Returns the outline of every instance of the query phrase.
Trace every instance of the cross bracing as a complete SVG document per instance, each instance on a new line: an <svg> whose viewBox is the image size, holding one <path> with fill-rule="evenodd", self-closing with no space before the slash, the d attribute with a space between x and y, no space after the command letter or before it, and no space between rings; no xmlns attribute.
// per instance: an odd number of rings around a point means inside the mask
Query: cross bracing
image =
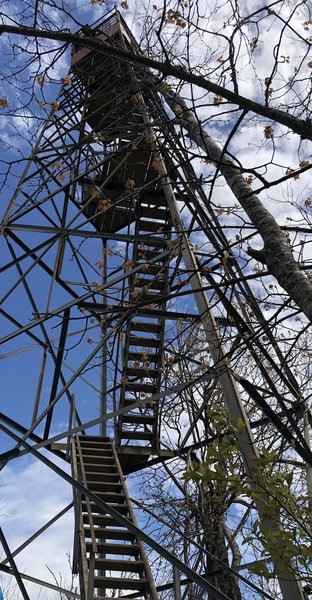
<svg viewBox="0 0 312 600"><path fill-rule="evenodd" d="M18 396L25 394L25 409L20 413L11 402L4 410L1 427L7 437L8 451L3 457L4 463L27 453L43 446L73 465L75 516L73 568L80 576L80 598L138 597L155 599L160 595L141 541L145 534L137 523L123 476L138 472L175 460L181 477L188 467L191 449L206 452L220 436L217 421L212 423L215 403L225 406L235 431L243 476L250 478L254 497L247 510L260 513L270 501L265 489L257 499L259 487L253 471L259 457L259 443L277 451L278 460L288 459L295 451L297 460L310 465L311 453L302 422L310 419L292 362L292 351L277 339L280 311L273 312L269 320L259 305L251 269L240 254L240 240L228 239L227 215L214 209L209 190L197 175L177 118L180 111L166 102L166 90L150 71L88 48L88 37L137 52L137 45L117 12L92 28L83 29L72 55L72 68L9 205L3 221L2 347L5 358L15 360L13 388ZM175 598L190 593L213 598L240 597L240 586L248 586L238 570L231 571L226 555L212 557L211 547L205 552L207 531L213 531L213 516L208 524L199 519L200 554L194 547L188 551L189 564L176 563L172 555L165 558L190 579L180 590L170 571L169 589ZM291 563L281 565L274 547L270 556L284 599L305 597ZM68 425L59 447L49 442L59 421ZM20 585L11 554L6 557ZM288 318L297 313L296 307L289 305ZM144 538L156 553L165 552ZM96 419L101 430L89 429ZM241 376L243 358L249 365ZM208 577L204 580L197 575L203 574L208 566ZM229 578L228 590L219 580ZM264 268L260 274L264 279L270 276ZM132 532L122 518L132 523ZM10 436L18 445L12 449ZM204 159L198 148L193 152ZM22 597L28 596L21 584Z"/></svg>

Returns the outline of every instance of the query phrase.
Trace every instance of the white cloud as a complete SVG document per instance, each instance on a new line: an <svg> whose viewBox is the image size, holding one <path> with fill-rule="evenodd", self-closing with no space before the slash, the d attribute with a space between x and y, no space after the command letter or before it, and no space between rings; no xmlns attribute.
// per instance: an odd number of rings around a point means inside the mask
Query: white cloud
<svg viewBox="0 0 312 600"><path fill-rule="evenodd" d="M32 459L24 458L6 466L2 473L1 503L2 521L2 527L11 551L15 550L30 536L70 503L72 499L72 491L70 486L45 465ZM73 510L63 516L45 532L38 537L34 542L15 557L16 563L20 571L26 574L56 584L46 566L52 570L58 580L62 579L63 587L70 581L70 573L66 553L72 554L73 534L74 529L73 520ZM39 586L25 581L25 585L31 599L55 599L55 593L45 588L41 592ZM63 470L65 463L61 463Z"/></svg>

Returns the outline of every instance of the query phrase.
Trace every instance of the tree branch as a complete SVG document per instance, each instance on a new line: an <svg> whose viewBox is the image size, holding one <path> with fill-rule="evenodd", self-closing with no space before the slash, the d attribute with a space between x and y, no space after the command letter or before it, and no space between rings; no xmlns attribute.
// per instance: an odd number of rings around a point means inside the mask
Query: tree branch
<svg viewBox="0 0 312 600"><path fill-rule="evenodd" d="M275 219L264 206L241 173L239 167L232 160L228 154L223 152L220 147L201 126L182 98L176 93L171 90L161 91L174 111L177 115L177 120L188 133L189 137L201 148L207 153L207 158L214 163L222 174L231 190L263 239L264 247L260 252L262 261L267 265L269 271L277 280L306 316L312 323L312 284L301 271L298 264L294 259L291 249L281 229ZM255 251L251 252L249 247L249 254L255 256Z"/></svg>
<svg viewBox="0 0 312 600"><path fill-rule="evenodd" d="M272 121L277 122L287 127L299 135L304 139L312 139L312 122L309 120L301 120L283 111L260 104L230 90L224 87L214 83L199 75L195 75L186 69L172 64L168 62L164 63L147 57L141 54L132 52L112 45L98 38L81 37L81 36L63 31L59 32L46 30L41 30L31 27L12 25L0 25L0 35L6 33L37 38L44 38L57 40L94 49L106 55L110 55L149 68L157 70L165 76L171 76L199 87L224 98L233 104L237 105L246 111L260 115Z"/></svg>

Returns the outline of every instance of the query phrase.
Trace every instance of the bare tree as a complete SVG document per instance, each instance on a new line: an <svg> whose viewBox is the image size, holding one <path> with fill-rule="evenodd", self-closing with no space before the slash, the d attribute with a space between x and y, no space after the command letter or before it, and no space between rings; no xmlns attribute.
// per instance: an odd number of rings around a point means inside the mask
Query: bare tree
<svg viewBox="0 0 312 600"><path fill-rule="evenodd" d="M29 351L26 339L42 352L37 384L30 387L33 398L31 434L28 421L23 435L32 435L46 416L44 439L47 445L54 407L61 398L69 400L68 431L88 420L81 400L77 414L72 390L75 380L108 400L100 414L115 413L107 431L120 433L124 422L118 417L119 400L138 385L143 389L130 395L139 411L126 433L136 432L135 420L160 416L162 448L172 451L170 462L160 460L138 479L137 505L148 515L149 528L161 541L169 537L173 551L227 596L239 600L247 595L241 557L245 553L254 593L271 595L277 573L284 597L293 583L299 598L304 598L300 581L309 582L309 562L311 490L310 333L312 287L310 274L311 200L309 187L311 126L308 82L312 64L309 57L311 16L306 2L273 2L269 5L227 2L223 5L182 0L138 7L122 1L120 8L140 43L139 47L127 29L127 43L114 43L88 24L105 14L103 3L93 0L85 12L61 2L43 0L30 7L25 1L7 12L5 2L0 30L4 54L0 106L3 123L1 187L5 199L2 227L5 256L2 273L10 272L2 300L6 328L2 341L10 344L4 359ZM165 223L152 223L164 255L160 268L146 243L141 243L139 204L151 180L165 191L167 205L173 207ZM161 360L154 369L148 348L137 353L128 349L131 329L155 332L147 317L158 318L159 310L166 314L162 334ZM93 52L96 58L93 75L70 65L71 47L75 54ZM49 292L42 297L31 270L39 268L49 280ZM107 182L117 174L123 186L120 198L107 194ZM48 406L40 413L44 376L51 391ZM114 231L109 219L127 208L127 215ZM123 73L106 92L105 78L110 81L112 66ZM197 585L186 581L185 597L197 598ZM97 73L101 73L102 105L98 105ZM14 305L27 300L27 310L16 315ZM148 397L156 369L158 388ZM158 298L151 292L156 279ZM150 489L141 482L154 479ZM72 369L70 378L64 375L64 368ZM93 375L98 372L101 390Z"/></svg>

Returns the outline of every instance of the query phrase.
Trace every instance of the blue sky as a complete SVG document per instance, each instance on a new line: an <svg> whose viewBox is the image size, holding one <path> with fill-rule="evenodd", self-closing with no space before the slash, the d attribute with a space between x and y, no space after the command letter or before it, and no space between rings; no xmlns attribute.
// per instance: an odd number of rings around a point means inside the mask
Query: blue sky
<svg viewBox="0 0 312 600"><path fill-rule="evenodd" d="M21 78L3 80L2 96L8 98L9 108L1 112L2 152L6 162L15 162L2 190L1 213L4 213L35 139L58 94L69 65L69 52L62 54L54 66L46 74L43 87L37 78L42 76L57 46L56 42L48 42L49 53L41 58L41 64L34 60ZM40 463L28 456L11 462L2 472L1 506L4 517L3 528L12 549L71 501L72 492L69 486ZM2 363L0 397L2 412L28 427L31 421L34 400L38 384L38 375L44 354L37 341L23 334L2 345L0 352ZM263 140L263 122L250 123L247 118L243 127L231 143L231 149L248 168L258 167L269 179L281 176L287 167L296 168L300 160L308 158L306 144L302 143L297 154L297 137L290 135L285 148L285 138L275 140L274 148L271 142ZM63 580L69 580L65 554L72 549L72 513L68 514L35 542L32 553L26 549L16 560L21 571L52 581L46 565L56 574L61 573ZM51 299L49 294L50 278L39 265L33 267L33 261L28 258L21 263L24 270L31 269L27 280L36 300L36 307L32 306L25 289L20 285L3 303L3 309L13 315L19 323L30 324L36 310L41 314L55 309L72 299L67 290L55 283ZM86 321L84 313L73 307L69 329L70 349L65 353L64 374L67 380L100 341L100 332L95 322ZM75 394L80 416L84 421L99 417L99 358L96 357L77 380L71 386L70 391ZM301 208L307 193L308 177L301 177L299 181L287 182L280 189L278 198L269 194L263 199L281 223L286 224L288 218L297 218L299 213L293 197ZM211 103L207 108L207 97L201 98L198 90L198 114L204 121L211 120L211 133L221 140L226 140L229 116ZM74 242L75 252L86 253L89 262L82 261L88 284L99 280L101 251L98 240L88 240L81 245L78 237ZM67 285L80 294L90 291L90 285L86 285L74 257L74 251L67 249L64 258L62 276ZM262 30L262 38L254 57L260 79L266 76L272 43L277 26L270 24L270 31ZM69 11L81 24L90 23L105 14L111 5L76 2ZM247 55L242 51L237 61L242 70L241 92L252 97L259 97L261 84L253 76L253 67L247 66ZM217 182L213 199L214 206L221 205L224 212L221 220L231 227L240 222L232 215L233 197ZM34 210L17 220L17 224L50 226L60 208L43 203L44 214ZM67 429L68 399L65 394L55 408L51 434L56 434ZM109 264L111 278L118 274L125 259L123 243L119 241L110 243L113 253ZM39 413L45 407L50 394L54 369L48 353L46 374L43 380ZM51 171L56 180L50 187L66 184L70 166L53 157ZM56 353L62 322L57 315L46 322L46 331ZM16 230L20 240L33 247L49 239L49 234ZM139 39L141 22L132 4L123 14ZM63 23L58 10L49 12L55 27L77 29L70 14ZM174 300L171 305L172 310L195 311L193 300L186 295L180 300ZM53 268L57 248L56 244L39 250L48 267ZM9 289L18 282L19 274L11 268L3 273L4 289ZM212 171L203 161L202 152L192 161L197 170L208 177ZM279 83L290 78L295 66L286 62L280 65ZM202 54L207 40L203 34L190 58L195 64ZM9 68L5 55L7 40L3 35L0 39L2 54L0 65L6 76ZM31 598L52 599L54 594L29 586ZM32 196L42 200L46 191L38 190L36 178L27 189ZM11 333L18 326L3 318L1 336ZM12 257L6 244L2 244L1 265L5 265ZM11 449L15 443L6 436L1 435L1 451ZM212 26L219 31L225 15L221 7ZM17 3L10 9L9 22L14 22L22 4ZM40 341L44 339L44 331L38 325L30 330ZM165 38L169 48L173 41L173 29L166 28ZM198 231L192 238L200 247L206 238ZM184 41L182 37L174 42L183 57ZM23 53L17 52L15 69L23 65ZM23 250L13 239L12 246L18 257L23 254ZM19 108L28 99L34 88L34 100L24 109ZM55 129L53 124L46 134L47 141L52 140ZM211 48L219 61L222 47ZM114 367L110 363L108 375L113 384ZM84 229L90 231L92 226L79 217ZM115 302L120 291L114 289L110 302ZM20 210L20 203L26 201L19 196L14 210ZM28 14L23 23L32 23L32 15ZM68 215L75 215L76 208L71 207ZM43 428L40 424L36 432L42 436ZM187 86L183 92L190 97L191 91ZM181 417L182 425L186 425L186 414ZM159 14L148 6L151 16ZM190 216L185 213L185 223L189 224ZM72 115L71 119L79 121L79 115ZM225 28L227 33L233 25L227 24ZM110 344L117 344L113 334ZM217 109L221 115L213 119ZM140 8L143 16L145 5Z"/></svg>

